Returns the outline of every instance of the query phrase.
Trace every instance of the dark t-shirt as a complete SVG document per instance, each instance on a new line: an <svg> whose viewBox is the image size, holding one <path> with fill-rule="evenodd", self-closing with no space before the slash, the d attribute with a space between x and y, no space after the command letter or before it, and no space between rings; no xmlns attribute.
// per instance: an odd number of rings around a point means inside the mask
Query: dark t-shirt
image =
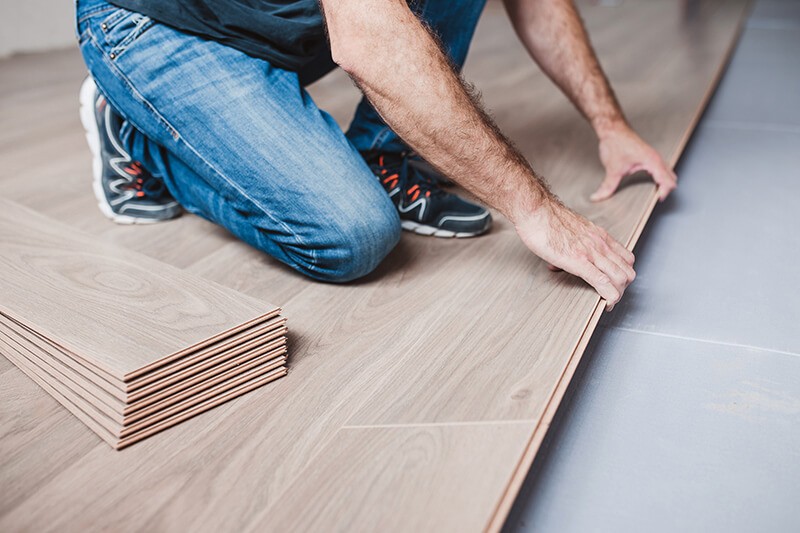
<svg viewBox="0 0 800 533"><path fill-rule="evenodd" d="M146 15L157 21L185 32L207 38L237 49L249 55L268 60L271 64L289 70L298 71L327 48L322 16L317 0L108 0L114 5Z"/></svg>

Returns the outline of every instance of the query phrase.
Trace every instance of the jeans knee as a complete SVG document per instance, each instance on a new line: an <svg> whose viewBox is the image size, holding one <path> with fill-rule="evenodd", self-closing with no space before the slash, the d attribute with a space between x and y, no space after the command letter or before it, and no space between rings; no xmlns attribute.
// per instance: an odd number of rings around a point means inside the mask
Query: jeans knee
<svg viewBox="0 0 800 533"><path fill-rule="evenodd" d="M368 216L361 212L358 218L352 217L334 222L329 227L331 238L327 245L317 250L313 276L318 279L331 282L348 282L364 276L373 271L395 246L399 242L401 231L400 220L395 210L374 210Z"/></svg>

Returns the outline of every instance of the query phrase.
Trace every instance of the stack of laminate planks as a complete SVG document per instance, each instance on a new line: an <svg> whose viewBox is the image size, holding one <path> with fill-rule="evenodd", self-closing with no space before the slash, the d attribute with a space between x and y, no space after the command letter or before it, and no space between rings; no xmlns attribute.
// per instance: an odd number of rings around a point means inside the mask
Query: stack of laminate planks
<svg viewBox="0 0 800 533"><path fill-rule="evenodd" d="M280 309L136 253L101 242L95 237L80 233L11 202L0 200L0 351L57 400L112 446L122 448L286 374L286 325Z"/></svg>

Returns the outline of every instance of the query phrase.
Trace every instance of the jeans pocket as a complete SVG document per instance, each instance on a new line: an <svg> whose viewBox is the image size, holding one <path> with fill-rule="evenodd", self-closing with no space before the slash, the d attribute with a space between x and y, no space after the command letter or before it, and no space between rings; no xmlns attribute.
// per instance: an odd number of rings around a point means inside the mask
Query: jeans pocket
<svg viewBox="0 0 800 533"><path fill-rule="evenodd" d="M109 57L114 60L121 55L155 23L151 18L139 13L133 12L121 8L114 11L101 22L100 27L105 43L110 49Z"/></svg>

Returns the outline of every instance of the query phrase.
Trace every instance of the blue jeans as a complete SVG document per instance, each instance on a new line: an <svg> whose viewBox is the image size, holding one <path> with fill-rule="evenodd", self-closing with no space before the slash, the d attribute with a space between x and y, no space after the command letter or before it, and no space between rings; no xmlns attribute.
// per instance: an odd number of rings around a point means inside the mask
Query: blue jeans
<svg viewBox="0 0 800 533"><path fill-rule="evenodd" d="M118 8L102 0L77 0L77 34L85 63L103 95L125 119L120 133L125 149L149 171L163 180L171 193L185 209L221 225L237 237L314 279L329 281L349 281L370 273L399 241L401 228L394 206L359 154L359 150L376 149L399 152L404 146L366 101L361 102L347 136L327 112L319 109L299 81L301 76L216 42L185 34L137 13ZM475 26L485 0L418 0L413 6L438 34L455 64L462 64Z"/></svg>

